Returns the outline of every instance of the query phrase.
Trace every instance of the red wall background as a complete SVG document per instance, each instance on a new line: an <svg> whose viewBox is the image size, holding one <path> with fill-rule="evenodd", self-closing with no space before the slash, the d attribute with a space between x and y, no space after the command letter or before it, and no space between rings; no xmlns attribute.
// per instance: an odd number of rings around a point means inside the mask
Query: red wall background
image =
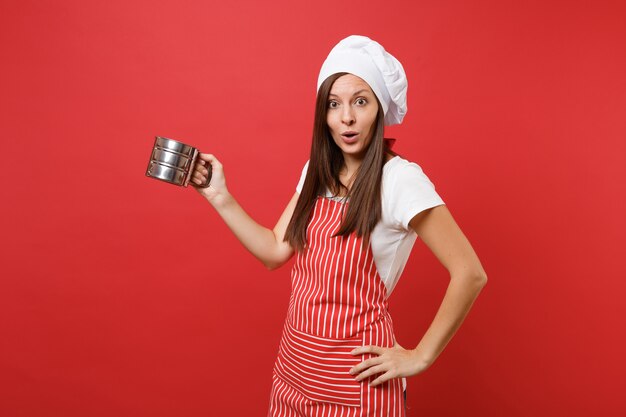
<svg viewBox="0 0 626 417"><path fill-rule="evenodd" d="M409 80L409 110L404 125L388 129L401 155L422 165L477 252L490 279L460 331L430 370L409 380L409 416L622 416L626 414L625 306L626 54L626 5L621 1L398 1L383 6L381 2L203 1L2 1L0 16L1 231L0 326L0 416L135 416L266 415L272 368L288 300L290 264L270 273L243 248L212 209L194 190L175 187L143 176L155 135L177 138L219 156L225 167L229 188L256 221L272 227L293 193L309 150L316 80L321 63L333 45L348 34L363 34L379 41L404 64ZM415 346L432 320L448 283L448 274L420 241L391 300L398 340L403 346Z"/></svg>

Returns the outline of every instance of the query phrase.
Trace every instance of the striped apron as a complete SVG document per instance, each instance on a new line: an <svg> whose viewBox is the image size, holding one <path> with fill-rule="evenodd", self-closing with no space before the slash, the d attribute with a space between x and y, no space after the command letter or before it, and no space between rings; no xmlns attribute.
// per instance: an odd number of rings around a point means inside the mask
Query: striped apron
<svg viewBox="0 0 626 417"><path fill-rule="evenodd" d="M377 272L371 248L362 248L362 240L354 233L346 237L331 237L339 228L347 203L318 196L307 229L308 249L298 253L291 273L292 289L288 311L276 361L274 366L269 416L363 417L404 416L402 379L393 379L375 387L368 386L379 374L358 382L349 372L350 368L375 355L367 354L354 356L349 353L358 346L373 345L392 348L394 341L392 320L388 312L387 290Z"/></svg>

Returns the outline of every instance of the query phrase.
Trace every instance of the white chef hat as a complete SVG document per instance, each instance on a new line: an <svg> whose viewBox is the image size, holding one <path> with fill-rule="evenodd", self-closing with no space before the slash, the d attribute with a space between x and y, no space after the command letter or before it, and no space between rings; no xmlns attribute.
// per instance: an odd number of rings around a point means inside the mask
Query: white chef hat
<svg viewBox="0 0 626 417"><path fill-rule="evenodd" d="M338 43L331 51L323 64L318 78L317 87L318 91L325 79L331 75L340 72L346 72L358 76L368 83L377 97L383 108L385 125L401 124L407 110L407 78L401 63L384 49L380 44L365 36L351 35Z"/></svg>

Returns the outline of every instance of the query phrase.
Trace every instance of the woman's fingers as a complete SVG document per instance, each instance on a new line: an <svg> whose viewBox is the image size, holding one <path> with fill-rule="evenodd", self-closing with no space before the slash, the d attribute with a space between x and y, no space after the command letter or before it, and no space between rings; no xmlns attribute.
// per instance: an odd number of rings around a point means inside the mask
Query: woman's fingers
<svg viewBox="0 0 626 417"><path fill-rule="evenodd" d="M210 163L213 167L220 166L221 164L213 154L206 154L200 153L199 155L199 159L200 161L204 161Z"/></svg>
<svg viewBox="0 0 626 417"><path fill-rule="evenodd" d="M372 381L368 386L373 387L383 383L391 379L395 378L392 371L388 369L388 371L378 377Z"/></svg>
<svg viewBox="0 0 626 417"><path fill-rule="evenodd" d="M356 381L361 381L374 375L379 374L376 379L370 382L369 386L375 386L394 378L405 377L414 375L424 371L430 364L424 361L419 351L405 349L396 342L393 347L386 348L375 346L365 346L354 349L351 354L370 353L378 356L369 358L351 368L349 373L355 376Z"/></svg>
<svg viewBox="0 0 626 417"><path fill-rule="evenodd" d="M204 184L207 178L208 178L209 172L207 168L203 165L200 163L207 163L203 161L200 161L195 164L194 169L192 175L192 181L197 184L199 185Z"/></svg>
<svg viewBox="0 0 626 417"><path fill-rule="evenodd" d="M207 175L203 172L203 169L198 169L196 168L193 172L192 178L199 178Z"/></svg>
<svg viewBox="0 0 626 417"><path fill-rule="evenodd" d="M386 364L383 363L376 366L369 367L369 368L359 374L355 379L358 381L360 381L367 378L371 376L388 370Z"/></svg>
<svg viewBox="0 0 626 417"><path fill-rule="evenodd" d="M381 364L383 360L382 360L381 356L376 356L378 357L371 358L364 361L355 366L351 369L349 373L353 375L355 375L372 366Z"/></svg>
<svg viewBox="0 0 626 417"><path fill-rule="evenodd" d="M200 152L199 156L201 160L209 162L212 160L210 159L215 159L214 155L211 154L201 153Z"/></svg>
<svg viewBox="0 0 626 417"><path fill-rule="evenodd" d="M208 170L202 166L196 166L194 169L194 174L199 174L205 176L205 177L208 176Z"/></svg>
<svg viewBox="0 0 626 417"><path fill-rule="evenodd" d="M199 174L195 173L192 179L193 182L198 185L204 184L204 183L206 180L207 179L203 176Z"/></svg>
<svg viewBox="0 0 626 417"><path fill-rule="evenodd" d="M352 375L357 375L355 378L358 382L378 373L388 371L388 359L382 356L390 349L372 345L367 346L363 346L355 349L351 352L354 355L368 353L377 355L377 356L367 359L352 368L349 373Z"/></svg>
<svg viewBox="0 0 626 417"><path fill-rule="evenodd" d="M379 355L383 354L385 350L385 348L373 345L368 345L366 346L362 346L357 348L352 351L351 350L351 354L356 355L368 353Z"/></svg>

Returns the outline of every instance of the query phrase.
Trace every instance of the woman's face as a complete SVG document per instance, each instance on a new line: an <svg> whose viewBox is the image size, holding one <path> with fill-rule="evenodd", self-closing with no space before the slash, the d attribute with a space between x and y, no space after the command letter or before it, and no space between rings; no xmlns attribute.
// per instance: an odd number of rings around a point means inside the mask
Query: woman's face
<svg viewBox="0 0 626 417"><path fill-rule="evenodd" d="M360 78L351 74L347 74L338 78L331 87L327 107L327 123L332 137L337 145L342 151L345 157L349 155L356 159L362 159L373 137L378 110L378 105L375 95L368 84Z"/></svg>

